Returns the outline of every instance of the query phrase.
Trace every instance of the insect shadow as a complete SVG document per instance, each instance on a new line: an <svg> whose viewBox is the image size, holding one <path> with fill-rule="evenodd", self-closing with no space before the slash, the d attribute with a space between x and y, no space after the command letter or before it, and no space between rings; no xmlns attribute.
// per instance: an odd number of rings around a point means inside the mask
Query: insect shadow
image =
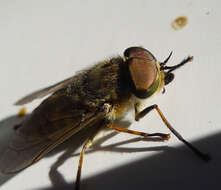
<svg viewBox="0 0 221 190"><path fill-rule="evenodd" d="M25 119L28 115L21 117L16 116L18 115L13 115L1 120L0 123L0 131L1 129L0 138L0 155L2 156L7 147L10 140L10 136L12 135L14 131L13 126L20 123L23 119ZM0 174L0 186L16 175L16 172L15 174L3 175ZM0 167L1 169L1 165L5 164L4 163L0 163ZM11 159L13 160L12 157Z"/></svg>
<svg viewBox="0 0 221 190"><path fill-rule="evenodd" d="M84 130L78 134L73 138L70 139L55 150L50 154L53 154L59 150L66 149L66 150L57 160L51 167L49 174L50 179L53 186L57 186L66 185L68 184L65 180L62 175L58 170L58 166L59 167L68 159L72 157L79 157L80 153L74 153L78 147L82 144L91 133L92 132L88 130ZM158 151L164 151L168 149L170 149L166 146L149 147L139 148L129 148L117 147L126 144L134 143L140 141L155 141L159 142L160 139L155 137L156 138L149 138L147 139L140 137L122 141L117 143L109 144L111 145L102 146L102 143L120 133L116 132L112 132L99 138L95 140L91 148L87 151L86 150L86 154L92 153L98 151L108 151L113 152L128 153L137 152ZM117 120L115 124L122 127L127 128L132 124L128 121Z"/></svg>
<svg viewBox="0 0 221 190"><path fill-rule="evenodd" d="M132 161L99 173L83 179L81 188L84 190L94 189L99 190L125 189L132 190L136 189L173 190L182 190L191 189L209 190L207 189L217 190L221 189L220 177L221 165L220 161L221 157L221 151L218 149L221 145L221 133L217 131L216 133L208 135L194 141L197 146L209 150L213 159L209 162L206 163L197 159L193 154L188 154L189 150L183 145L176 146L176 148L167 150L156 154ZM74 189L74 185L72 182L71 184L54 187L39 188L38 190L70 190Z"/></svg>
<svg viewBox="0 0 221 190"><path fill-rule="evenodd" d="M89 128L89 130L83 130L78 133L56 148L45 156L43 157L50 157L58 153L63 151L62 155L58 157L57 162L53 163L49 172L49 177L53 186L59 186L69 184L65 180L61 173L58 171L58 167L62 165L66 160L72 157L79 156L79 153L75 153L77 149L81 146L91 132ZM140 141L156 141L160 142L158 138L150 138L146 139L142 137L134 138L116 143L110 144L111 145L101 146L104 142L120 133L117 132L111 132L99 138L94 142L92 147L85 153L87 154L92 153L98 151L105 151L118 152L122 153L125 152L129 153L133 152L160 151L165 151L171 148L166 146L162 146L150 147L139 148L119 147L120 146L126 144L134 143ZM18 117L17 115L13 115L1 120L0 123L0 127L1 131L0 136L0 155L2 155L4 151L7 147L10 140L10 138L15 131L13 127L20 123L20 122L30 115L26 115L22 117ZM5 183L12 178L18 174L16 173L13 174L3 175L0 176L0 186ZM128 121L119 120L115 122L119 126L127 128L132 124ZM10 160L13 162L13 158L7 158ZM0 163L0 170L1 166L5 163ZM90 128L93 130L93 127Z"/></svg>

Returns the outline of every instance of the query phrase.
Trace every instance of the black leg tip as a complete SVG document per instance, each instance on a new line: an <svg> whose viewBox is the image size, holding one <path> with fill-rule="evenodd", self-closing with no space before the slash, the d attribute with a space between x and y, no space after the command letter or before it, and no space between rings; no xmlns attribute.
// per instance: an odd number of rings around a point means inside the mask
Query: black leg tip
<svg viewBox="0 0 221 190"><path fill-rule="evenodd" d="M204 161L208 162L212 159L210 155L208 154L204 154L202 158L203 158Z"/></svg>

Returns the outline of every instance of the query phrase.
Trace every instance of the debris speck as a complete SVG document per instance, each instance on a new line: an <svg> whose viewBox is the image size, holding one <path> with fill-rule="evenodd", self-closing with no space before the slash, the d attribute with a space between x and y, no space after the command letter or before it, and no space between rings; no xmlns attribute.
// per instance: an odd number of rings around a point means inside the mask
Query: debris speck
<svg viewBox="0 0 221 190"><path fill-rule="evenodd" d="M210 12L208 11L207 10L206 15L210 15Z"/></svg>
<svg viewBox="0 0 221 190"><path fill-rule="evenodd" d="M28 110L24 107L20 109L18 113L19 118L20 117L24 117L22 116L26 115L27 111Z"/></svg>
<svg viewBox="0 0 221 190"><path fill-rule="evenodd" d="M171 25L172 25L172 28L176 30L179 30L186 26L188 22L188 18L185 16L182 16L178 17L173 21Z"/></svg>

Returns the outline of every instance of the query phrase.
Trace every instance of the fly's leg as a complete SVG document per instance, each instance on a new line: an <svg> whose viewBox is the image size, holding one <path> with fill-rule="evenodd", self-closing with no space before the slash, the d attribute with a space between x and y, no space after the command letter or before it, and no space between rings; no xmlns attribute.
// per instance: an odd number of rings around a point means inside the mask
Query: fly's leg
<svg viewBox="0 0 221 190"><path fill-rule="evenodd" d="M169 140L170 136L169 134L159 133L152 133L150 134L142 132L131 130L115 126L111 125L107 125L108 128L121 132L127 133L140 136L147 137L147 138L150 137L159 137L163 140Z"/></svg>
<svg viewBox="0 0 221 190"><path fill-rule="evenodd" d="M97 130L94 134L87 139L84 144L81 151L78 165L77 178L76 176L75 190L79 190L80 189L80 185L81 173L83 162L84 155L86 150L91 147L94 139L100 130Z"/></svg>
<svg viewBox="0 0 221 190"><path fill-rule="evenodd" d="M201 158L206 161L208 161L210 160L210 156L207 154L205 154L200 151L190 143L183 138L171 125L165 117L159 108L158 105L155 104L150 106L139 112L138 109L139 104L135 104L135 120L138 121L142 118L148 113L152 110L155 109L161 118L164 123L171 132L181 141L186 145L197 155Z"/></svg>
<svg viewBox="0 0 221 190"><path fill-rule="evenodd" d="M82 169L84 155L86 150L91 147L93 141L96 135L98 134L99 130L94 134L94 135L88 138L85 142L81 151L80 156L78 167L77 176L75 186L75 190L79 190L80 188L81 171ZM145 137L159 137L163 140L167 140L171 137L170 136L169 134L159 133L154 133L150 134L136 131L126 129L114 126L113 126L110 124L109 124L105 126L107 127L114 130L121 132L129 133L132 134Z"/></svg>
<svg viewBox="0 0 221 190"><path fill-rule="evenodd" d="M79 190L80 189L80 185L81 171L83 163L83 159L86 149L88 149L91 145L91 140L88 139L83 146L82 150L81 150L79 162L78 167L77 176L75 186L76 184L75 189L75 190Z"/></svg>

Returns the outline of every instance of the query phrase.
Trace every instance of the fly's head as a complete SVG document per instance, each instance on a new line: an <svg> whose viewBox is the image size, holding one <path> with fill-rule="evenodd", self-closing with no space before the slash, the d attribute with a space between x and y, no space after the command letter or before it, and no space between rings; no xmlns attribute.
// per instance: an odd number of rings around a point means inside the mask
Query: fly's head
<svg viewBox="0 0 221 190"><path fill-rule="evenodd" d="M158 62L151 52L141 47L131 47L127 49L126 49L124 53L124 57L129 69L130 76L132 80L132 91L135 96L139 98L147 98L151 96L157 92L165 86L163 85L168 85L169 83L173 81L174 77L173 71L188 62L192 60L193 57L187 57L189 58L183 60L180 64L173 66L166 66L166 64L170 58L172 54L172 51L170 54L167 59L163 62Z"/></svg>

